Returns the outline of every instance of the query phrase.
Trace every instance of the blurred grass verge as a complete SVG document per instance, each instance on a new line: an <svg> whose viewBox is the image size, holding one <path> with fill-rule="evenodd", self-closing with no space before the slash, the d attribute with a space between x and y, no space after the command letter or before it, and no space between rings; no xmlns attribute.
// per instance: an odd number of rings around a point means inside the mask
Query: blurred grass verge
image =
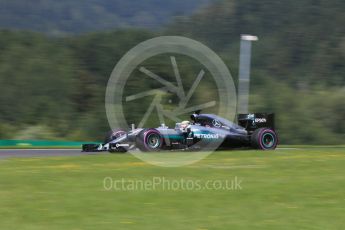
<svg viewBox="0 0 345 230"><path fill-rule="evenodd" d="M227 151L217 152L195 164L178 168L166 168L153 166L140 161L130 154L118 155L92 155L80 157L10 158L0 161L0 205L0 229L141 229L161 229L164 225L171 229L323 229L342 229L345 206L345 168L345 148L320 148L302 149L281 149L274 151ZM188 190L184 189L170 190L155 189L149 190L104 190L103 180L107 177L117 180L126 179L150 181L155 177L164 178L168 181L179 180L201 181L214 180L230 180L236 177L242 180L241 190ZM178 155L182 153L170 153Z"/></svg>

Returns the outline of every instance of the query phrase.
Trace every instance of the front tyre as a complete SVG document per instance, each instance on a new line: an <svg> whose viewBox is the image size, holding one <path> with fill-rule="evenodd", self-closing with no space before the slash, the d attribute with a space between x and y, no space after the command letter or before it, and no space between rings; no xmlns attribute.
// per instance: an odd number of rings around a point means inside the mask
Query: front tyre
<svg viewBox="0 0 345 230"><path fill-rule="evenodd" d="M163 138L161 134L158 130L154 129L144 129L137 135L136 140L136 145L138 149L144 152L146 152L159 151L161 148L163 144Z"/></svg>
<svg viewBox="0 0 345 230"><path fill-rule="evenodd" d="M276 147L278 143L278 137L275 131L271 129L267 128L260 128L256 130L255 130L251 136L251 144L253 148L264 150L274 150Z"/></svg>

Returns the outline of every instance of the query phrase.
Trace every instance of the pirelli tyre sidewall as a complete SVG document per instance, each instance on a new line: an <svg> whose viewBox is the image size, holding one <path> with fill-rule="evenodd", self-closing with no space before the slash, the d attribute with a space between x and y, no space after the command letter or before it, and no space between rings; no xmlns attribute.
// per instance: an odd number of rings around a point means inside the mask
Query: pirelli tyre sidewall
<svg viewBox="0 0 345 230"><path fill-rule="evenodd" d="M163 142L163 138L161 134L158 130L154 129L144 129L137 135L136 140L136 146L140 151L147 152L151 152L158 151L162 148Z"/></svg>
<svg viewBox="0 0 345 230"><path fill-rule="evenodd" d="M269 128L260 128L256 130L255 130L251 136L251 146L254 148L264 150L274 150L276 147L278 143L278 137L275 131Z"/></svg>

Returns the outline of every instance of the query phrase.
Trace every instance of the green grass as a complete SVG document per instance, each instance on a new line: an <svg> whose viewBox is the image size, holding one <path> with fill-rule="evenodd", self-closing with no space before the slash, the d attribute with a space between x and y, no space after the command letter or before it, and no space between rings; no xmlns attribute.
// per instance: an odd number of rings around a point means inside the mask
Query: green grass
<svg viewBox="0 0 345 230"><path fill-rule="evenodd" d="M225 229L338 229L344 229L345 197L345 148L282 149L274 151L240 151L218 152L195 164L177 168L163 168L147 164L130 155L91 155L79 157L17 158L0 159L0 229L147 229ZM231 180L236 177L242 181L240 190L181 190L174 191L163 190L163 186L157 186L155 190L116 191L115 189L106 192L103 186L104 177L110 177L115 180L121 178L152 181L157 176L171 182L183 179L203 183L209 180Z"/></svg>

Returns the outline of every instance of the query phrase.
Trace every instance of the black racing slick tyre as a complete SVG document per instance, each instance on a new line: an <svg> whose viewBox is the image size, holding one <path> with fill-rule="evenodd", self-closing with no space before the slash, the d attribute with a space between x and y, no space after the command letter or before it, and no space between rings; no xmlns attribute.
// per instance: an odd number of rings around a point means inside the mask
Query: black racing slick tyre
<svg viewBox="0 0 345 230"><path fill-rule="evenodd" d="M137 135L136 140L136 146L140 151L147 152L151 152L158 151L162 148L163 142L163 138L161 134L158 130L154 129L144 129Z"/></svg>
<svg viewBox="0 0 345 230"><path fill-rule="evenodd" d="M127 132L123 130L117 129L118 130L110 131L108 132L105 138L104 143L105 144L106 144L114 140L123 135L126 135Z"/></svg>
<svg viewBox="0 0 345 230"><path fill-rule="evenodd" d="M267 150L274 150L276 147L278 143L278 137L275 131L269 128L260 128L256 130L255 130L251 136L251 143L252 147L256 149Z"/></svg>

